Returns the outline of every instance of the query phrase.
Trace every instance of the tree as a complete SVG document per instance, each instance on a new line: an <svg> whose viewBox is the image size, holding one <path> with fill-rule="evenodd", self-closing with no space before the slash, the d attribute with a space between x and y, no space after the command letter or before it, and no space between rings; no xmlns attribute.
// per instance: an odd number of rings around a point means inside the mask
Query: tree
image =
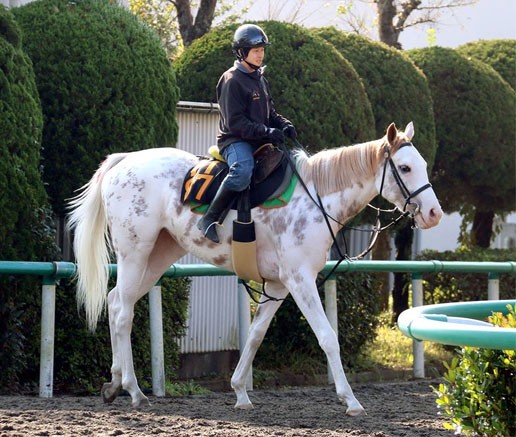
<svg viewBox="0 0 516 437"><path fill-rule="evenodd" d="M375 0L371 0L372 3L376 5L378 17L378 33L380 41L399 49L402 49L399 39L401 32L407 28L422 25L434 25L439 21L442 11L453 9L474 4L479 0Z"/></svg>
<svg viewBox="0 0 516 437"><path fill-rule="evenodd" d="M430 171L432 167L436 151L435 127L430 89L426 78L405 53L357 34L342 32L334 28L313 29L312 31L333 44L342 55L351 62L361 78L373 110L375 120L376 136L383 136L386 128L393 121L402 128L411 120L416 125L416 142L418 149L427 161ZM395 275L395 286L393 290L393 304L395 317L408 307L408 292L404 275ZM409 259L413 231L409 222L398 228L398 234L395 240L397 249L397 259ZM372 255L377 259L389 259L390 250L387 233L380 236L381 240L374 250ZM383 289L382 296L383 310L388 308L388 275L383 275ZM385 208L389 207L385 201Z"/></svg>
<svg viewBox="0 0 516 437"><path fill-rule="evenodd" d="M232 13L234 6L235 0L201 0L200 5L190 0L130 0L130 10L157 32L168 53L169 58L173 59L180 55L184 48L190 46L192 42L209 32L215 20L220 21L219 25L225 25L234 22L247 8L243 8L235 14ZM197 12L196 16L193 15L195 9Z"/></svg>
<svg viewBox="0 0 516 437"><path fill-rule="evenodd" d="M371 140L375 137L373 113L362 81L353 67L332 45L300 26L274 21L265 21L257 23L264 29L272 43L266 50L266 77L270 79L271 92L277 109L295 124L300 140L311 151ZM220 75L233 64L235 58L231 50L232 38L237 24L223 28L219 26L194 42L174 63L182 96L185 100L216 102L215 88ZM339 287L346 296L339 300L344 307L339 314L356 328L351 337L349 330L341 329L343 351L355 353L366 340L373 334L377 305L376 285L369 275L346 275ZM302 345L302 352L320 354L317 342L293 301L290 299L280 307L264 345L262 354L274 359L281 355L293 357L292 351ZM285 348L285 325L292 329L293 322L299 334ZM344 288L344 283L349 287L349 291ZM279 347L278 338L283 346ZM348 354L346 361L351 360Z"/></svg>
<svg viewBox="0 0 516 437"><path fill-rule="evenodd" d="M488 247L491 239L494 214L513 211L516 194L514 182L515 167L514 156L514 139L516 135L516 93L492 67L474 59L468 59L452 49L435 47L426 49L412 50L407 53L427 76L433 98L437 132L438 146L432 179L445 211L458 211L473 218L472 244L482 247Z"/></svg>

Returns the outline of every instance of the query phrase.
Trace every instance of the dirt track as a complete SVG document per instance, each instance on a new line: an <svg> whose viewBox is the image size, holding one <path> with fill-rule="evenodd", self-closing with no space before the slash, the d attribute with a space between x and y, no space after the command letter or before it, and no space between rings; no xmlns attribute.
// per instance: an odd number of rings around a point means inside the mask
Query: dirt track
<svg viewBox="0 0 516 437"><path fill-rule="evenodd" d="M369 414L362 417L349 417L344 414L345 409L337 400L333 387L308 387L273 390L256 390L249 394L255 408L247 411L234 410L235 397L233 393L212 393L208 395L166 398L151 398L152 406L143 411L131 411L130 398L126 396L120 397L111 405L104 405L99 397L56 397L52 399L41 399L36 397L6 396L0 397L0 436L145 436L162 435L183 437L198 436L241 436L245 437L276 436L356 436L429 437L452 436L453 432L444 429L435 404L435 398L429 386L438 385L438 381L419 381L413 382L354 384L355 394Z"/></svg>

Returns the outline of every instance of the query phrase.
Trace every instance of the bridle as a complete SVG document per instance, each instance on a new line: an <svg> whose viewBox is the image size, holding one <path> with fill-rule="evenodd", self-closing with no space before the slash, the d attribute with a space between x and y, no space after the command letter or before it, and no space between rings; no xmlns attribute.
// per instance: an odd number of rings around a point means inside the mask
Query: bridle
<svg viewBox="0 0 516 437"><path fill-rule="evenodd" d="M401 177L392 159L389 147L387 143L384 147L385 162L379 194L382 195L386 172L387 164L388 162L397 185L405 199L405 203L403 209L403 214L407 213L408 216L413 219L416 215L420 213L420 206L417 202L413 201L415 197L425 190L432 187L431 183L424 184L416 190L411 193L406 186ZM402 142L397 150L407 146L413 146L412 142ZM414 211L407 211L408 205L415 205Z"/></svg>

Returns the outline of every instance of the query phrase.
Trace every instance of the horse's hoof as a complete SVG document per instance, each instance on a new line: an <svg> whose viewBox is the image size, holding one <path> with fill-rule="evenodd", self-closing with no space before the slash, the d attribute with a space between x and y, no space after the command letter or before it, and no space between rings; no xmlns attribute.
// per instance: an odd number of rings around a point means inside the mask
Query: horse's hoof
<svg viewBox="0 0 516 437"><path fill-rule="evenodd" d="M352 416L363 416L367 415L367 414L365 410L362 406L358 405L359 406L349 407L347 408L346 413L347 415Z"/></svg>
<svg viewBox="0 0 516 437"><path fill-rule="evenodd" d="M147 397L143 396L143 397L137 400L132 402L132 408L135 409L143 409L150 406L151 405L149 400Z"/></svg>
<svg viewBox="0 0 516 437"><path fill-rule="evenodd" d="M120 386L111 394L107 394L111 391L113 384L111 383L105 383L102 388L101 391L101 395L104 403L112 403L120 393L121 388Z"/></svg>
<svg viewBox="0 0 516 437"><path fill-rule="evenodd" d="M236 409L245 410L249 410L254 408L253 404L251 402L247 403L239 403L237 402L234 407Z"/></svg>

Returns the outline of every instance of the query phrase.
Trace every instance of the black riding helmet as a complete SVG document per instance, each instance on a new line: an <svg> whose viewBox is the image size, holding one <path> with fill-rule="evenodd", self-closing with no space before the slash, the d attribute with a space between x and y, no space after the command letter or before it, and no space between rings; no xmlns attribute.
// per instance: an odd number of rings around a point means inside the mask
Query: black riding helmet
<svg viewBox="0 0 516 437"><path fill-rule="evenodd" d="M251 24L243 24L235 32L232 46L233 52L239 61L241 61L245 59L251 48L270 46L270 43L266 34L259 26Z"/></svg>

